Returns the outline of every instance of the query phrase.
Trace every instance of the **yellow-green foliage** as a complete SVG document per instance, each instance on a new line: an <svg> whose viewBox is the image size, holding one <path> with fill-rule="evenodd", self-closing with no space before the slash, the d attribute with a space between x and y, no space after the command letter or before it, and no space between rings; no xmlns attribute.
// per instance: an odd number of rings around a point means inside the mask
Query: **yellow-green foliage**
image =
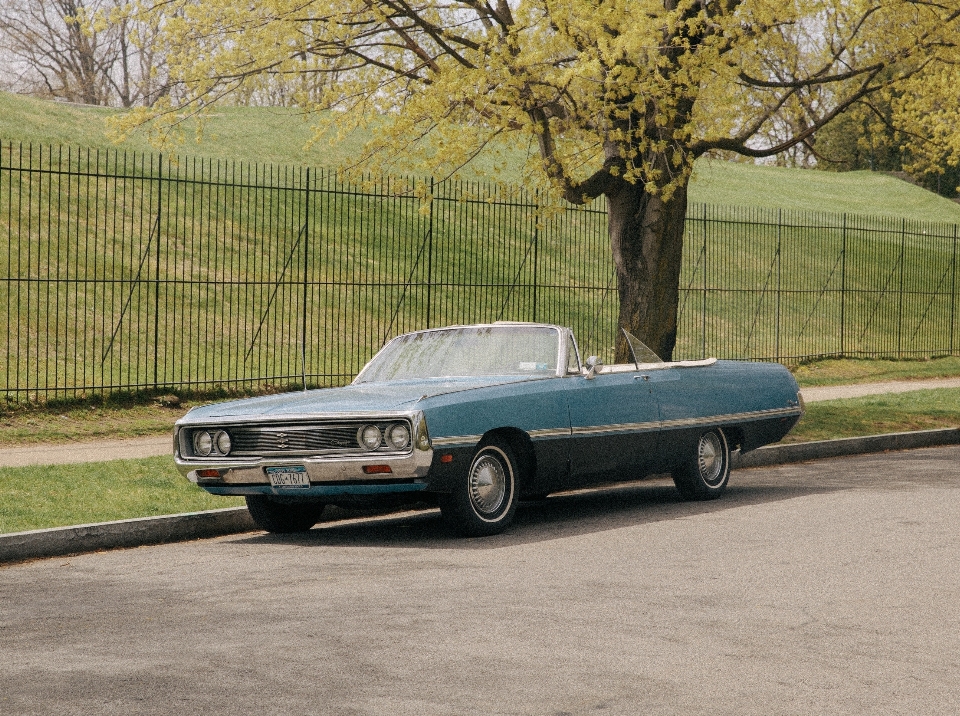
<svg viewBox="0 0 960 716"><path fill-rule="evenodd" d="M158 29L158 49L167 57L177 89L151 108L134 111L118 124L119 132L150 121L159 143L177 136L183 119L230 95L282 80L298 87L300 105L335 111L320 118L317 136L341 138L360 126L374 130L369 142L349 163L372 166L416 150L426 170L444 177L505 136L514 135L507 146L527 149L529 176L546 178L570 200L581 201L601 193L583 182L597 172L637 182L666 197L687 183L694 158L713 149L766 157L810 136L815 128L852 102L893 85L907 90L898 110L928 139L951 147L957 140L953 86L959 2L921 3L911 0L710 0L552 0L425 2L415 6L384 0L261 0L253 4L228 0L142 0L131 8L136 20ZM783 132L777 122L787 115L797 121Z"/></svg>

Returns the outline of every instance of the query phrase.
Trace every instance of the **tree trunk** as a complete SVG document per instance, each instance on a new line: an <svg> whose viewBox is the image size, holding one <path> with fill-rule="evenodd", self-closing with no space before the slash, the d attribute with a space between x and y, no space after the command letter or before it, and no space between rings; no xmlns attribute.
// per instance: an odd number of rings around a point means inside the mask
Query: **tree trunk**
<svg viewBox="0 0 960 716"><path fill-rule="evenodd" d="M676 342L680 275L684 226L687 204L687 182L677 188L669 200L649 194L638 184L619 181L614 188L606 192L608 211L608 229L616 270L620 304L618 328L625 328L635 335L663 359L671 360ZM616 363L632 363L632 355L623 334L618 330L616 345Z"/></svg>

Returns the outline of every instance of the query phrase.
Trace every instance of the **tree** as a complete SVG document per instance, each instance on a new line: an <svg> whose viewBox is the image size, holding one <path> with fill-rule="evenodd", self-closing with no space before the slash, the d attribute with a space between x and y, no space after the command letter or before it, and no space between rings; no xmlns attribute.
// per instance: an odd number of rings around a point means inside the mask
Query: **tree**
<svg viewBox="0 0 960 716"><path fill-rule="evenodd" d="M900 144L902 140L900 133L893 125L890 103L878 95L867 102L857 102L833 122L817 132L816 141L819 168L841 170L902 171Z"/></svg>
<svg viewBox="0 0 960 716"><path fill-rule="evenodd" d="M632 330L663 357L671 357L676 339L680 263L688 183L695 158L714 150L752 158L773 157L803 143L852 104L887 87L921 82L957 57L959 1L895 0L440 0L266 0L242 5L230 0L166 0L138 8L137 18L157 28L175 80L181 84L185 102L166 102L126 118L126 128L150 121L161 140L187 108L208 106L257 78L327 75L337 80L326 84L313 107L332 110L325 121L343 130L366 124L374 132L363 158L372 162L418 149L433 171L452 172L509 133L534 147L531 168L567 201L578 205L605 195L620 302L619 324ZM802 106L804 121L773 128L782 108ZM626 343L619 339L616 359L628 356Z"/></svg>
<svg viewBox="0 0 960 716"><path fill-rule="evenodd" d="M90 104L106 104L108 86L105 80L116 60L115 48L105 47L102 33L85 32L81 14L84 10L82 0L53 0L41 2L30 0L12 0L0 13L0 28L7 51L41 82L49 96Z"/></svg>
<svg viewBox="0 0 960 716"><path fill-rule="evenodd" d="M12 89L85 104L131 106L137 103L148 104L164 92L160 58L153 47L148 27L132 21L122 9L121 0L8 0L0 11L0 46L15 77L8 83Z"/></svg>
<svg viewBox="0 0 960 716"><path fill-rule="evenodd" d="M949 140L958 134L958 119L950 91L960 80L960 70L947 66L918 86L908 85L882 91L859 101L816 135L817 166L822 169L842 171L864 169L902 173L926 188L948 197L956 196L960 182L960 148Z"/></svg>

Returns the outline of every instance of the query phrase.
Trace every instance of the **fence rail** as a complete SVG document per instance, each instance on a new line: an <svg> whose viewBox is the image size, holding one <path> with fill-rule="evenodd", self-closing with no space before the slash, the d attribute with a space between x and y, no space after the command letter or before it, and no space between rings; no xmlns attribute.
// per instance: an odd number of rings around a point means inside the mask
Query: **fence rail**
<svg viewBox="0 0 960 716"><path fill-rule="evenodd" d="M349 184L330 171L0 143L0 313L7 325L0 333L0 393L15 401L143 389L330 385L348 381L388 337L414 328L505 319L553 322L573 326L585 351L611 359L616 325L617 297L602 201L587 207L553 207L534 192L473 183L375 177ZM753 358L794 362L813 355L924 356L955 353L957 286L957 226L896 220L695 205L688 212L682 273L677 358Z"/></svg>

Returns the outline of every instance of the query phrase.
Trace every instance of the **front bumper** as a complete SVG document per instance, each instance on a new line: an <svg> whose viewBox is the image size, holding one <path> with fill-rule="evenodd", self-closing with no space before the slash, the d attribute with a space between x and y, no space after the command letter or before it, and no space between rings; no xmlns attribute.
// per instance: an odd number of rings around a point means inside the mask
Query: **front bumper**
<svg viewBox="0 0 960 716"><path fill-rule="evenodd" d="M363 497L371 497L427 491L428 485L423 481L403 482L399 481L387 482L378 483L350 483L319 485L312 485L308 488L276 488L269 485L222 485L203 482L198 483L200 487L211 494L225 496L267 495L303 498L331 498L340 496Z"/></svg>
<svg viewBox="0 0 960 716"><path fill-rule="evenodd" d="M427 489L426 479L433 457L433 450L414 450L406 456L372 456L364 459L351 457L296 458L278 459L261 458L251 461L199 461L175 455L176 466L189 480L212 494L225 495L265 494L283 496L373 495L417 491ZM311 487L274 487L270 483L266 467L304 466ZM363 467L371 465L389 465L391 473L370 475L363 472Z"/></svg>
<svg viewBox="0 0 960 716"><path fill-rule="evenodd" d="M174 437L174 457L177 468L189 480L208 492L220 495L255 495L260 494L296 497L320 497L342 495L375 495L421 491L427 488L426 478L433 460L433 446L423 449L414 442L408 452L370 452L345 454L295 455L267 455L248 457L197 457L185 455L180 433L181 429L195 429L202 426L187 423L177 425ZM309 482L309 487L298 486L278 487L271 484L267 469L274 467L303 467ZM421 425L422 415L411 416L415 436Z"/></svg>

